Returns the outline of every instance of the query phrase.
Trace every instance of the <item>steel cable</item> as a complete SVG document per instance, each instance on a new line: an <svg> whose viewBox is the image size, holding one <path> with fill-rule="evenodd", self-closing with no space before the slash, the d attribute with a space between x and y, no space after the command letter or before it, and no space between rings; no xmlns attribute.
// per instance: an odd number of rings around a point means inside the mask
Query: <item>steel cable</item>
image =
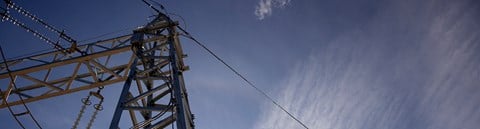
<svg viewBox="0 0 480 129"><path fill-rule="evenodd" d="M224 65L231 71L236 75L239 77L258 92L260 93L269 100L275 105L288 115L290 117L303 126L304 128L309 129L308 126L307 126L297 118L294 116L282 106L276 102L273 98L268 95L267 93L260 89L256 86L249 80L241 74L238 71L228 64L221 58L203 44L197 40L192 36L185 30L182 28L178 26L177 28L178 28L183 32L185 33L184 37L185 37L192 40L193 41L198 45L205 50L217 60L221 62Z"/></svg>
<svg viewBox="0 0 480 129"><path fill-rule="evenodd" d="M11 81L14 88L17 89L18 89L15 83L15 79L14 81L13 76L11 73L11 69L10 71L8 64L6 60L6 56L5 56L2 48L0 45L0 52L4 61L4 64L10 78L10 82ZM17 95L19 98L25 109L27 110L26 113L29 114L29 115L34 122L38 128L42 129L42 128L38 122L32 114L32 113L29 109L27 105L25 103L23 99L23 97L18 94ZM5 98L5 103L9 103L6 100ZM24 126L22 125L21 125L22 127ZM15 115L14 117L16 117ZM19 122L18 120L17 122ZM21 124L20 122L19 124Z"/></svg>
<svg viewBox="0 0 480 129"><path fill-rule="evenodd" d="M2 98L6 105L9 111L19 125L24 129L25 129L24 125L22 124L16 116L15 114L8 103L5 97L2 95ZM0 88L0 93L4 93L3 92Z"/></svg>

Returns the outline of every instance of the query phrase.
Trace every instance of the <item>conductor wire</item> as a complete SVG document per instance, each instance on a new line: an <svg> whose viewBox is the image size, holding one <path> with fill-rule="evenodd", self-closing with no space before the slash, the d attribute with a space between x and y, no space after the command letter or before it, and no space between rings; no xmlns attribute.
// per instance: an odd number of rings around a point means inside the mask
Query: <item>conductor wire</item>
<svg viewBox="0 0 480 129"><path fill-rule="evenodd" d="M260 93L270 101L276 106L279 108L298 123L302 125L305 129L310 129L304 123L294 116L282 106L276 102L273 98L268 95L267 93L260 89L256 86L249 80L241 74L238 71L228 64L221 58L203 44L197 40L187 32L187 31L180 27L176 27L178 28L185 33L184 37L185 37L192 40L193 41L198 45L205 50L216 59L222 63L224 65L231 71L236 75L239 77L258 92Z"/></svg>
<svg viewBox="0 0 480 129"><path fill-rule="evenodd" d="M11 70L9 69L7 61L2 48L0 45L0 52L4 61L4 64L10 78L10 80L15 89L18 89L15 83L15 81L12 74L11 75ZM23 97L22 97L18 94L17 94L20 99L21 102L26 110L27 110L26 113L29 114L29 115L34 122L38 128L42 129L42 128L38 122L32 114L32 113L29 109L27 105L25 103L23 99ZM24 128L24 126L19 122L17 118L15 118L20 125ZM5 103L8 103L5 98L4 97ZM9 106L9 110L11 110L10 108ZM11 113L13 113L12 111Z"/></svg>

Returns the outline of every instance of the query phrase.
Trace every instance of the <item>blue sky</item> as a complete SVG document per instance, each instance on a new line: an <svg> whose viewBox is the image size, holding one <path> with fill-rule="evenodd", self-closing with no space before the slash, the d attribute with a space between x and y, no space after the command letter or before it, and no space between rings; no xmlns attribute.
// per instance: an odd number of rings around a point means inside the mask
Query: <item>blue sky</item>
<svg viewBox="0 0 480 129"><path fill-rule="evenodd" d="M169 12L181 15L186 21L186 28L196 37L285 107L312 129L472 129L480 127L480 78L480 2L473 0L405 0L401 1L387 0L353 0L349 1L327 0L236 0L172 1L161 0ZM301 127L214 59L185 38L182 43L189 57L185 59L191 70L184 73L191 104L191 109L196 116L196 127L200 129L221 129L225 128L238 129L289 129ZM134 27L145 24L153 12L139 1L124 0L112 1L95 1L91 0L77 1L47 0L49 1L15 1L20 5L39 16L51 24L64 29L73 37L80 40L110 32ZM87 91L28 104L44 128L62 129L71 127L81 105L80 99L87 95ZM47 49L51 47L19 28L3 21L0 25L0 43L6 50L8 58L39 50ZM95 123L94 128L104 128L109 125L120 90L121 84L116 84L106 88L107 99L105 109ZM0 127L5 128L19 128L6 109L0 109ZM85 127L85 119L80 127ZM28 123L33 124L27 119L23 119Z"/></svg>

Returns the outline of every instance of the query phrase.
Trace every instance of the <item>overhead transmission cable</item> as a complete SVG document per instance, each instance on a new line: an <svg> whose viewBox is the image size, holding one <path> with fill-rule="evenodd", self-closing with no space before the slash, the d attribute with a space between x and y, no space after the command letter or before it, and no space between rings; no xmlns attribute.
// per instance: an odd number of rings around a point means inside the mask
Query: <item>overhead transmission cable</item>
<svg viewBox="0 0 480 129"><path fill-rule="evenodd" d="M122 29L115 31L109 32L95 36L90 37L82 40L78 41L78 43L84 43L88 41L90 41L92 40L101 38L105 36L114 34L118 33L135 28L136 27L129 27L127 28ZM43 53L48 52L53 50L49 48L47 49L45 49L37 51L32 52L25 54L20 55L12 57L8 57L7 60L13 60L22 58L35 55L38 54L39 54Z"/></svg>
<svg viewBox="0 0 480 129"><path fill-rule="evenodd" d="M8 104L7 100L2 96L2 97L7 105L10 111L15 118L18 124L19 123L21 127L25 129L24 125L16 118L19 115L23 115L28 114L34 122L38 128L42 129L42 128L31 112L28 107L25 103L22 96L17 93L17 95L19 98L21 102L26 110L26 112L18 114L14 114L11 108ZM15 83L15 81L12 74L7 62L6 57L1 46L0 47L0 53L2 56L4 63L6 69L10 79L11 84L12 82L13 88L18 89L18 88Z"/></svg>
<svg viewBox="0 0 480 129"><path fill-rule="evenodd" d="M7 101L6 96L5 96L2 94L2 97L1 95L3 102L4 100L5 104L7 107L9 111L14 118L17 123L24 129L25 129L24 125L22 124L16 116L14 112ZM4 93L3 92L2 89L0 87L0 93Z"/></svg>
<svg viewBox="0 0 480 129"><path fill-rule="evenodd" d="M256 86L254 84L241 74L235 69L225 62L225 61L212 51L203 44L197 40L189 33L186 30L179 26L176 26L186 35L182 35L185 37L192 40L193 41L198 45L208 52L209 54L213 56L230 70L243 80L250 86L260 93L269 100L275 105L283 111L290 117L296 121L297 123L301 124L304 128L309 129L304 123L294 116L282 106L279 104L271 97L265 92ZM160 15L162 15L166 16L167 20L170 22L172 21L167 15L162 13L151 4L146 1L147 0L141 0ZM165 10L161 4L155 1L151 0L149 0L154 2L161 7L162 10Z"/></svg>
<svg viewBox="0 0 480 129"><path fill-rule="evenodd" d="M78 43L82 43L96 39L102 38L102 37L110 35L119 33L125 31L130 30L134 28L137 28L135 27L128 27L114 31L109 32L95 36L91 37L78 41Z"/></svg>
<svg viewBox="0 0 480 129"><path fill-rule="evenodd" d="M31 32L34 36L39 38L39 39L43 40L49 44L54 46L54 48L58 50L63 52L67 50L61 46L47 37L37 31L30 28L23 23L18 21L19 20L15 19L9 15L7 14L2 14L5 19L13 24L18 26L24 29L28 32Z"/></svg>
<svg viewBox="0 0 480 129"><path fill-rule="evenodd" d="M28 32L32 32L35 36L43 40L52 45L57 49L63 52L66 52L71 53L75 51L79 52L80 54L84 55L85 53L76 47L77 45L77 41L65 33L64 30L60 30L48 24L43 20L17 5L10 0L4 0L4 1L7 5L7 7L5 13L1 13L2 17L2 19L5 19L10 22L24 29ZM42 25L47 29L57 34L58 34L59 38L60 38L70 43L71 47L68 49L66 49L59 45L59 41L55 42L49 39L45 36L34 30L30 28L29 28L24 24L15 19L8 14L8 10L10 7L19 13L24 15L24 16L29 18L33 21L38 23Z"/></svg>
<svg viewBox="0 0 480 129"><path fill-rule="evenodd" d="M170 17L170 15L176 16L176 17L180 18L180 19L183 23L185 31L186 29L187 31L187 25L185 19L180 15L173 13L169 13L165 7L164 6L164 5L159 2L158 2L154 0L148 0L154 3L155 4L160 7L161 10L163 10L165 15L169 17ZM144 1L147 5L148 6L154 10L158 13L159 13L159 10L155 8L154 7L153 5L149 3L144 0L141 1Z"/></svg>
<svg viewBox="0 0 480 129"><path fill-rule="evenodd" d="M217 60L221 62L224 65L231 71L239 77L258 92L260 93L269 100L276 106L282 110L284 112L290 117L303 126L304 128L309 129L307 125L304 124L304 123L294 116L282 106L279 104L271 97L265 92L259 88L255 85L249 80L241 74L235 69L227 63L225 61L212 51L203 44L196 39L189 33L187 31L180 27L178 27L181 31L185 33L184 37L185 37L192 40L193 41L198 45L205 50Z"/></svg>
<svg viewBox="0 0 480 129"><path fill-rule="evenodd" d="M2 98L6 105L9 111L14 118L17 123L21 126L21 128L25 129L25 127L19 120L16 116L16 114L15 114L10 106L7 101L5 97L6 96L2 96ZM3 93L3 92L0 87L0 92Z"/></svg>

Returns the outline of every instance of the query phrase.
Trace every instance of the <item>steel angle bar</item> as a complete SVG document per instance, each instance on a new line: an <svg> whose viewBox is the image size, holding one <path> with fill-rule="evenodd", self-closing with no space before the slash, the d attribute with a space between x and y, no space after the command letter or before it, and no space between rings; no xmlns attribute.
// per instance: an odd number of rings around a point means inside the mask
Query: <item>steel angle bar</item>
<svg viewBox="0 0 480 129"><path fill-rule="evenodd" d="M151 106L146 107L138 106L125 106L124 109L127 110L137 110L152 111L171 111L168 105L157 105L159 104Z"/></svg>
<svg viewBox="0 0 480 129"><path fill-rule="evenodd" d="M164 128L171 124L176 120L175 115L171 115L158 122L150 127L146 128L147 129L157 129Z"/></svg>
<svg viewBox="0 0 480 129"><path fill-rule="evenodd" d="M127 104L127 105L133 102L135 102L139 100L148 96L148 95L152 95L154 93L167 87L167 83L165 83L152 89L147 92L145 92L131 99L126 101L125 104Z"/></svg>

